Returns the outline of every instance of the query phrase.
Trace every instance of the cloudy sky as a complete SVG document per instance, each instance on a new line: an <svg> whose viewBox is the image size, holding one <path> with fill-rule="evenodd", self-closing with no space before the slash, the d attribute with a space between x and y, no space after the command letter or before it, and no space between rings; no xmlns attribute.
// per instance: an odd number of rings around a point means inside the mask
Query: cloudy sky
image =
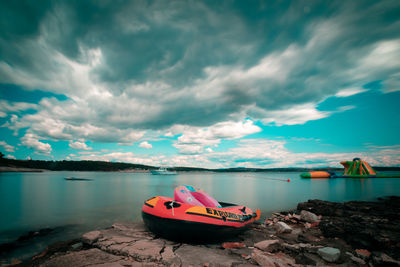
<svg viewBox="0 0 400 267"><path fill-rule="evenodd" d="M215 168L230 167L302 167L339 166L338 161L361 157L379 166L400 166L400 1L113 1L0 1L0 150L9 158L59 160L95 160L118 161L163 166L191 166Z"/></svg>

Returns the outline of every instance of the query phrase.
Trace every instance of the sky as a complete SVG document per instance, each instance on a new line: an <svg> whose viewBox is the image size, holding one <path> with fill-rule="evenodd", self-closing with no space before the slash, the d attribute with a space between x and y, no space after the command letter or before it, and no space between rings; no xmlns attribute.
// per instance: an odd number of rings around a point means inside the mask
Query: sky
<svg viewBox="0 0 400 267"><path fill-rule="evenodd" d="M400 1L324 1L114 1L21 1L0 1L0 150L7 158L51 160L97 160L134 163L158 166L186 166L212 168L244 167L251 168L305 167L340 167L339 161L361 157L374 166L400 166Z"/></svg>

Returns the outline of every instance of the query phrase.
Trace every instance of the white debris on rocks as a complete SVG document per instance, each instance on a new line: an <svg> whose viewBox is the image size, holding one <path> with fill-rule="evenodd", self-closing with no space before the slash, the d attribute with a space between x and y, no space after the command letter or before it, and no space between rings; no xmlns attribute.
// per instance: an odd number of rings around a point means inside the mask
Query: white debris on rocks
<svg viewBox="0 0 400 267"><path fill-rule="evenodd" d="M312 223L319 221L319 219L317 215L311 212L304 210L302 210L300 214L300 216L301 220Z"/></svg>
<svg viewBox="0 0 400 267"><path fill-rule="evenodd" d="M277 222L275 225L275 226L277 233L288 233L292 232L292 228L285 223L283 222Z"/></svg>

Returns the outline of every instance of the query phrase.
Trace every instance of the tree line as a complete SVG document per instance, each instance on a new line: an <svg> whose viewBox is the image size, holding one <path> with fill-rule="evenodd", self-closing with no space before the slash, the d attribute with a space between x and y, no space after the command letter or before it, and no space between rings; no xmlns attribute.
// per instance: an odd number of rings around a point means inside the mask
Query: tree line
<svg viewBox="0 0 400 267"><path fill-rule="evenodd" d="M60 161L33 160L21 160L4 158L4 156L0 151L0 166L3 166L19 168L40 169L55 171L118 171L125 170L138 169L145 170L156 169L156 167L139 164L124 163L118 162L94 161L89 161L85 160L81 161L64 160Z"/></svg>

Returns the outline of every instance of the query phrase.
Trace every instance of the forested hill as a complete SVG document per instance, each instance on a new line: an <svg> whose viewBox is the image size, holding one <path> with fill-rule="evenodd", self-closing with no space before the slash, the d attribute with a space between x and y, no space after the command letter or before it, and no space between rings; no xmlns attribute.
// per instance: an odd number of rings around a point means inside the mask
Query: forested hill
<svg viewBox="0 0 400 267"><path fill-rule="evenodd" d="M139 164L135 164L115 162L95 161L54 161L32 160L19 160L7 159L3 158L0 162L0 166L3 166L19 168L40 169L55 171L119 171L139 169L140 170L147 170L154 169L157 167L143 165Z"/></svg>
<svg viewBox="0 0 400 267"><path fill-rule="evenodd" d="M118 162L94 161L75 161L69 160L55 161L33 160L20 160L4 158L4 154L0 153L0 167L20 168L31 169L38 169L56 171L148 171L159 167L139 164L135 164ZM213 169L190 167L171 167L167 169L178 171L201 171L224 172L289 172L287 171L296 172L306 172L312 170L318 170L343 171L341 168L319 168L315 169L303 168L238 168ZM373 167L377 171L400 171L400 167Z"/></svg>

